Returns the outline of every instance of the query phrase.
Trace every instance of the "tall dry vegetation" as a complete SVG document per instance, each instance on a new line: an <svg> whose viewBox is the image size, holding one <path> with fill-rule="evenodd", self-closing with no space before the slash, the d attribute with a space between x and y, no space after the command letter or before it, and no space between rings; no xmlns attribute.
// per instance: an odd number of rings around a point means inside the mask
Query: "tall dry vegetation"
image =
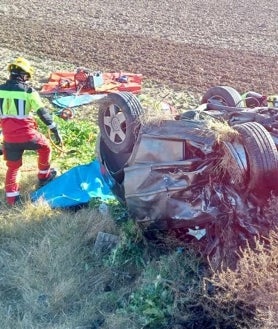
<svg viewBox="0 0 278 329"><path fill-rule="evenodd" d="M237 328L260 328L265 329L278 328L278 285L277 281L278 277L277 271L278 265L278 234L277 229L278 197L272 196L269 200L269 205L263 209L265 220L268 221L270 230L265 236L258 236L252 244L247 244L246 248L239 251L240 256L235 269L228 268L215 271L208 277L204 278L204 288L206 292L204 295L205 306L209 313L213 318L218 319L218 324L224 323L227 327L231 326Z"/></svg>

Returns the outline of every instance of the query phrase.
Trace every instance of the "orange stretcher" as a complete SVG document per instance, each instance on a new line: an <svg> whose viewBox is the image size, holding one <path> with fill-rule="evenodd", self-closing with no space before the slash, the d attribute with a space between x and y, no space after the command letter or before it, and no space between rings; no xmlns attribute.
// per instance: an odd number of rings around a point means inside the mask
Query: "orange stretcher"
<svg viewBox="0 0 278 329"><path fill-rule="evenodd" d="M105 94L110 92L125 91L137 94L141 92L142 86L142 74L138 74L125 72L101 73L100 72L91 74L85 73L81 71L79 72L53 72L50 76L48 82L42 86L40 93L44 95L64 93L75 94L75 93L82 94Z"/></svg>

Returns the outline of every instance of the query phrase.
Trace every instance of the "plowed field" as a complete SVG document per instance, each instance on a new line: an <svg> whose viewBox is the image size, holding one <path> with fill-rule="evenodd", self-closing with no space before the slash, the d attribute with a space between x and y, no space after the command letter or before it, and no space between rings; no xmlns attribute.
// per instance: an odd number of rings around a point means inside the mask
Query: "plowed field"
<svg viewBox="0 0 278 329"><path fill-rule="evenodd" d="M1 25L0 34L1 46L24 52L50 59L66 61L77 65L112 71L121 70L142 73L145 78L163 82L168 85L199 92L203 92L213 85L229 85L241 92L252 89L264 93L278 93L278 87L278 7L275 0L252 0L248 1L212 0L187 1L151 0L116 0L112 1L88 0L73 1L35 0L31 1L15 0L2 0L0 11Z"/></svg>

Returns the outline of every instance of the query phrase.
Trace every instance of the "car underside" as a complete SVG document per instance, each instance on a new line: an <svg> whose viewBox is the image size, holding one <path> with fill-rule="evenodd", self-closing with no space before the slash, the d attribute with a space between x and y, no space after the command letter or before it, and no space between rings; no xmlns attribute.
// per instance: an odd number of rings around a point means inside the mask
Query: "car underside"
<svg viewBox="0 0 278 329"><path fill-rule="evenodd" d="M276 119L278 109L260 104L249 108L244 105L241 95L231 87L218 86L211 89L204 95L197 109L188 109L172 118L143 124L144 110L136 96L127 92L110 94L100 103L99 118L100 133L97 145L99 159L103 168L102 172L111 189L120 202L127 206L130 216L145 230L186 230L187 234L206 241L207 253L215 253L215 246L245 243L250 238L269 229L269 224L263 221L263 210L267 205L269 198L277 193L278 153L277 148ZM227 243L227 237L230 233L231 241Z"/></svg>

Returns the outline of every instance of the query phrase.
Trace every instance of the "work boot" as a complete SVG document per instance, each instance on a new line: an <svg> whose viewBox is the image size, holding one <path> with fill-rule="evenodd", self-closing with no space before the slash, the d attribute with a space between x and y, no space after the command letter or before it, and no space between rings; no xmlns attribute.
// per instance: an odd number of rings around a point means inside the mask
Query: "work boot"
<svg viewBox="0 0 278 329"><path fill-rule="evenodd" d="M49 176L43 179L39 179L38 185L38 189L39 188L45 185L51 181L56 177L57 173L57 172L54 168L50 168L50 171Z"/></svg>
<svg viewBox="0 0 278 329"><path fill-rule="evenodd" d="M6 198L6 202L9 207L18 206L22 206L24 202L22 197L19 195L18 195L14 197L10 197Z"/></svg>
<svg viewBox="0 0 278 329"><path fill-rule="evenodd" d="M16 196L14 205L18 206L22 206L24 202L23 198L21 198L23 197L19 195L17 196Z"/></svg>

